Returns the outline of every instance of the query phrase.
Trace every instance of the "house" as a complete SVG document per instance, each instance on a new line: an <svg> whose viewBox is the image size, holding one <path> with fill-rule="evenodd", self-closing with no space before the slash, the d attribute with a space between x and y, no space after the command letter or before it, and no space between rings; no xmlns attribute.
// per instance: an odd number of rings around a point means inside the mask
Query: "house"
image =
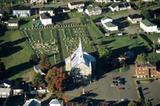
<svg viewBox="0 0 160 106"><path fill-rule="evenodd" d="M56 99L52 99L49 104L49 106L64 106L63 101L61 100Z"/></svg>
<svg viewBox="0 0 160 106"><path fill-rule="evenodd" d="M102 13L102 9L100 7L92 5L91 5L87 6L87 8L85 9L85 13L89 16L96 15L98 15Z"/></svg>
<svg viewBox="0 0 160 106"><path fill-rule="evenodd" d="M91 55L86 52L83 51L81 41L79 43L79 47L68 57L65 59L65 65L66 71L70 72L68 73L73 73L73 75L77 73L84 78L88 78L86 79L90 78L90 77L92 73L92 69L93 71L95 67L94 66L95 61L96 63L96 59ZM76 69L78 69L78 73L77 71Z"/></svg>
<svg viewBox="0 0 160 106"><path fill-rule="evenodd" d="M160 30L158 30L157 25L156 25L145 19L140 22L140 27L143 31L151 33L152 32L160 33Z"/></svg>
<svg viewBox="0 0 160 106"><path fill-rule="evenodd" d="M131 4L127 2L117 2L119 3L114 3L111 5L109 7L112 12L114 12L122 10L126 10L131 9Z"/></svg>
<svg viewBox="0 0 160 106"><path fill-rule="evenodd" d="M157 69L156 66L153 65L149 63L143 64L137 64L136 62L135 67L135 74L137 78L156 78L160 77L160 73Z"/></svg>
<svg viewBox="0 0 160 106"><path fill-rule="evenodd" d="M16 19L12 19L8 20L8 27L19 27L19 21Z"/></svg>
<svg viewBox="0 0 160 106"><path fill-rule="evenodd" d="M113 1L110 0L95 0L95 2L100 3L108 3Z"/></svg>
<svg viewBox="0 0 160 106"><path fill-rule="evenodd" d="M112 19L108 17L104 17L106 18L102 18L101 21L102 25L105 29L107 31L117 31L118 30L118 26L112 23L113 19Z"/></svg>
<svg viewBox="0 0 160 106"><path fill-rule="evenodd" d="M84 11L84 7L81 7L77 8L78 12L83 12Z"/></svg>
<svg viewBox="0 0 160 106"><path fill-rule="evenodd" d="M15 7L12 11L13 16L20 17L27 17L31 16L31 8L29 7Z"/></svg>
<svg viewBox="0 0 160 106"><path fill-rule="evenodd" d="M41 14L40 15L40 20L43 26L44 25L45 26L53 24L52 23L52 19L49 14L45 13Z"/></svg>
<svg viewBox="0 0 160 106"><path fill-rule="evenodd" d="M77 9L81 7L84 7L84 2L80 1L78 2L74 2L68 3L68 8L72 10L75 9Z"/></svg>
<svg viewBox="0 0 160 106"><path fill-rule="evenodd" d="M40 101L36 99L30 99L28 100L27 100L23 106L41 106L41 101Z"/></svg>
<svg viewBox="0 0 160 106"><path fill-rule="evenodd" d="M119 11L119 3L113 3L113 4L109 6L109 8L112 12Z"/></svg>
<svg viewBox="0 0 160 106"><path fill-rule="evenodd" d="M7 97L11 96L11 92L12 92L11 88L0 88L0 98L9 98Z"/></svg>
<svg viewBox="0 0 160 106"><path fill-rule="evenodd" d="M43 4L47 3L47 0L30 0L30 2L29 0L30 4Z"/></svg>
<svg viewBox="0 0 160 106"><path fill-rule="evenodd" d="M132 14L134 15L129 15L127 18L127 20L133 24L140 23L138 22L142 21L142 16L138 14Z"/></svg>
<svg viewBox="0 0 160 106"><path fill-rule="evenodd" d="M15 81L13 87L12 88L12 92L14 96L18 95L22 95L24 90L23 91L24 83L20 81Z"/></svg>
<svg viewBox="0 0 160 106"><path fill-rule="evenodd" d="M39 9L39 14L47 13L51 16L54 16L55 15L54 10L53 8L49 8L48 6L48 8L47 7Z"/></svg>
<svg viewBox="0 0 160 106"><path fill-rule="evenodd" d="M47 85L44 83L36 85L32 85L33 89L34 87L35 92L42 94L45 94L49 92L47 88Z"/></svg>

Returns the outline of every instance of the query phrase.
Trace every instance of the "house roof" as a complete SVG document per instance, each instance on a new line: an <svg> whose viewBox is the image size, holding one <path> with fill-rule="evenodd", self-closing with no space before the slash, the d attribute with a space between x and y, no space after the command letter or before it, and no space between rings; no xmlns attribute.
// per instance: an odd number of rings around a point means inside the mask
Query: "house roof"
<svg viewBox="0 0 160 106"><path fill-rule="evenodd" d="M76 2L72 2L69 4L74 5L84 4L84 2L83 1L80 1Z"/></svg>
<svg viewBox="0 0 160 106"><path fill-rule="evenodd" d="M104 24L109 27L116 27L116 25L112 24L114 23L108 22Z"/></svg>
<svg viewBox="0 0 160 106"><path fill-rule="evenodd" d="M141 22L147 26L155 26L155 25L146 19L142 20Z"/></svg>
<svg viewBox="0 0 160 106"><path fill-rule="evenodd" d="M111 5L109 5L113 8L117 7L117 6L121 3L114 3Z"/></svg>
<svg viewBox="0 0 160 106"><path fill-rule="evenodd" d="M39 100L35 99L30 99L28 100L27 100L23 106L41 106L41 102Z"/></svg>
<svg viewBox="0 0 160 106"><path fill-rule="evenodd" d="M47 13L42 13L44 14L40 14L40 16L42 19L46 19L50 18L50 15Z"/></svg>
<svg viewBox="0 0 160 106"><path fill-rule="evenodd" d="M90 5L88 6L87 7L88 11L96 11L102 9L99 7L94 5Z"/></svg>
<svg viewBox="0 0 160 106"><path fill-rule="evenodd" d="M12 19L8 20L8 23L18 23L18 20L16 19Z"/></svg>
<svg viewBox="0 0 160 106"><path fill-rule="evenodd" d="M28 6L17 6L12 9L14 10L30 10L32 8Z"/></svg>
<svg viewBox="0 0 160 106"><path fill-rule="evenodd" d="M133 19L136 18L142 18L142 16L138 14L132 14L134 15L129 15L129 17Z"/></svg>
<svg viewBox="0 0 160 106"><path fill-rule="evenodd" d="M59 100L57 99L52 99L49 104L60 104Z"/></svg>

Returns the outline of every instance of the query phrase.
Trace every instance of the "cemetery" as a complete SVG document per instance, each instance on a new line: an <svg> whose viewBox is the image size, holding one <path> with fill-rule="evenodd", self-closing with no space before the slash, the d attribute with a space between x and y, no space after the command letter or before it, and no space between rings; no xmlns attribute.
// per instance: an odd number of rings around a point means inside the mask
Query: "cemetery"
<svg viewBox="0 0 160 106"><path fill-rule="evenodd" d="M88 52L93 52L94 50L92 44L91 46L91 41L89 38L89 33L86 26L82 24L59 24L59 25L47 27L39 28L32 28L24 29L23 32L24 36L28 38L28 42L32 48L35 53L39 55L44 53L48 55L49 55L49 59L52 64L56 64L62 61L78 47L79 40L81 40L82 41L83 49ZM61 58L62 57L64 58Z"/></svg>

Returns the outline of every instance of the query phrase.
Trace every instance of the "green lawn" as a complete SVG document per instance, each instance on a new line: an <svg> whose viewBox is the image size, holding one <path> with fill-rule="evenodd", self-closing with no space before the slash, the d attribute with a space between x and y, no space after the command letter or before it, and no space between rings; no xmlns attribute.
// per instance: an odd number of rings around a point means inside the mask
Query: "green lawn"
<svg viewBox="0 0 160 106"><path fill-rule="evenodd" d="M7 31L1 38L0 36L0 40L2 40L1 44L0 42L2 48L2 52L3 56L1 57L3 62L5 63L7 71L11 71L8 73L11 73L12 76L9 75L10 78L13 79L21 76L28 72L33 71L31 65L29 64L29 60L32 53L33 55L33 51L32 50L21 34L20 31ZM27 77L26 75L25 77Z"/></svg>

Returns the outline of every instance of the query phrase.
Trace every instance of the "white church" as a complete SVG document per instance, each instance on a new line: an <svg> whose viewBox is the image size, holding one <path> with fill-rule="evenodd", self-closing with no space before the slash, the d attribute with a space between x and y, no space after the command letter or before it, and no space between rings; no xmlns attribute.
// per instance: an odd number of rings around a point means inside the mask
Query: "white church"
<svg viewBox="0 0 160 106"><path fill-rule="evenodd" d="M79 47L68 57L65 59L65 65L66 71L70 72L73 71L75 70L73 69L79 69L79 71L80 75L84 77L85 78L87 78L91 76L92 72L92 71L95 66L94 66L96 61L95 57L94 57L86 52L83 51L81 41L79 43Z"/></svg>

